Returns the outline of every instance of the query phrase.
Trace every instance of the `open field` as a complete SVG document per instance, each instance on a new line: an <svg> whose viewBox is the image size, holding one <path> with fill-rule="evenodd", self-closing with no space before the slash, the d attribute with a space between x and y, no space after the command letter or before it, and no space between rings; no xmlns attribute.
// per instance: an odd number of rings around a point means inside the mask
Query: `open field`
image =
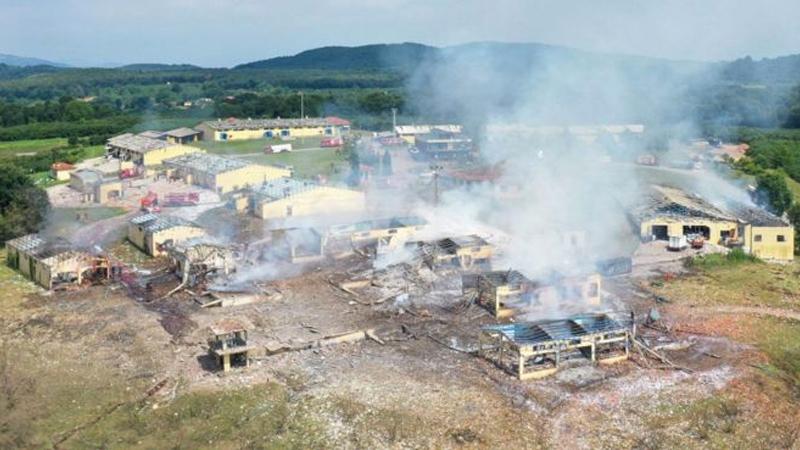
<svg viewBox="0 0 800 450"><path fill-rule="evenodd" d="M50 139L42 139L11 141L0 141L0 158L11 158L16 156L21 153L36 153L49 150L56 147L62 147L67 145L67 138L54 138Z"/></svg>
<svg viewBox="0 0 800 450"><path fill-rule="evenodd" d="M243 156L242 159L262 164L273 164L289 165L294 168L296 176L307 178L312 178L318 175L322 175L330 179L334 179L343 178L350 169L343 155L337 153L332 149L322 149L320 150L308 150L266 155Z"/></svg>
<svg viewBox="0 0 800 450"><path fill-rule="evenodd" d="M245 154L256 153L263 154L265 148L269 145L291 144L293 149L305 149L318 148L322 137L306 137L288 141L284 141L279 138L268 139L234 140L225 142L204 140L194 144L212 153L223 154Z"/></svg>

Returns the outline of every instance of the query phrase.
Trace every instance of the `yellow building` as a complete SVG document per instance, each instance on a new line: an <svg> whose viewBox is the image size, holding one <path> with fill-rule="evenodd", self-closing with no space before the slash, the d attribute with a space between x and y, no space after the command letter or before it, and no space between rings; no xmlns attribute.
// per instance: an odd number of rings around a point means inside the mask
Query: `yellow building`
<svg viewBox="0 0 800 450"><path fill-rule="evenodd" d="M7 263L10 267L19 271L22 275L46 289L54 289L81 284L85 276L94 270L93 262L94 258L90 255L84 252L74 250L68 242L62 239L47 240L37 235L33 234L6 241Z"/></svg>
<svg viewBox="0 0 800 450"><path fill-rule="evenodd" d="M171 130L164 133L165 140L169 143L174 144L189 144L200 141L203 132L190 128L183 127Z"/></svg>
<svg viewBox="0 0 800 450"><path fill-rule="evenodd" d="M350 121L336 117L324 117L326 118L264 119L241 119L231 118L226 120L208 121L197 127L203 130L204 139L218 141L244 140L265 138L328 137L340 136L350 128Z"/></svg>
<svg viewBox="0 0 800 450"><path fill-rule="evenodd" d="M185 182L207 188L223 194L245 188L259 186L272 180L291 176L291 170L289 169L272 166L249 163L241 160L222 157L217 155L202 153L194 153L163 161L164 165L169 168L173 177L182 178Z"/></svg>
<svg viewBox="0 0 800 450"><path fill-rule="evenodd" d="M355 245L361 245L368 244L383 240L396 239L401 242L409 241L413 236L423 230L427 223L424 219L417 217L392 217L394 218L363 221L352 224L336 226L330 228L329 233L332 237L346 237Z"/></svg>
<svg viewBox="0 0 800 450"><path fill-rule="evenodd" d="M147 254L153 256L157 256L167 253L163 245L169 241L176 244L205 236L205 231L199 226L186 220L172 216L164 216L153 214L146 214L132 218L128 225L128 240Z"/></svg>
<svg viewBox="0 0 800 450"><path fill-rule="evenodd" d="M699 197L674 188L662 186L654 186L654 192L650 202L634 214L639 221L640 233L643 239L668 240L670 236L701 235L707 242L718 245L740 246L747 252L765 260L794 260L794 230L792 226L781 219L763 210L735 203L723 209L710 203Z"/></svg>
<svg viewBox="0 0 800 450"><path fill-rule="evenodd" d="M63 162L56 162L51 165L51 178L52 178L58 181L68 181L70 178L70 173L76 168L71 164Z"/></svg>
<svg viewBox="0 0 800 450"><path fill-rule="evenodd" d="M202 149L180 144L171 143L164 140L150 138L148 137L126 133L109 139L106 145L106 155L117 158L121 161L130 161L139 166L151 167L161 165L164 160L187 154L203 152Z"/></svg>
<svg viewBox="0 0 800 450"><path fill-rule="evenodd" d="M251 199L252 211L255 216L264 219L280 219L298 216L325 215L347 215L363 213L366 207L366 198L364 192L342 188L318 185L308 181L303 181L290 178L279 178L254 189Z"/></svg>
<svg viewBox="0 0 800 450"><path fill-rule="evenodd" d="M462 236L442 239L437 241L416 243L423 259L431 268L446 267L458 268L467 270L475 268L486 268L490 266L493 253L493 246L477 235Z"/></svg>
<svg viewBox="0 0 800 450"><path fill-rule="evenodd" d="M106 178L102 172L91 169L81 169L70 173L70 187L81 193L85 202L94 202L104 204L110 200L121 198L123 192L122 181L118 178Z"/></svg>

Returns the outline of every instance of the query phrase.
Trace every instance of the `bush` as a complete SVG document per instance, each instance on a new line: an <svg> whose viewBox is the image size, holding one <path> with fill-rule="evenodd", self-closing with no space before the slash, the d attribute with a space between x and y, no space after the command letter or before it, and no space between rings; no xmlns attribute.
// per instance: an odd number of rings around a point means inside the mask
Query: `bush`
<svg viewBox="0 0 800 450"><path fill-rule="evenodd" d="M716 253L705 255L700 255L687 260L687 266L691 267L707 269L721 267L726 267L735 266L747 263L759 263L761 260L739 248L731 249L727 254Z"/></svg>

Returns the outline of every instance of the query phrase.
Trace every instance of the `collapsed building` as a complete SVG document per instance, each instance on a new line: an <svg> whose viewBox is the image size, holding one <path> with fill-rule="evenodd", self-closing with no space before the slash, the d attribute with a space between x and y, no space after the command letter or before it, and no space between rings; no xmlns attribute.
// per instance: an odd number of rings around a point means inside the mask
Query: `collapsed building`
<svg viewBox="0 0 800 450"><path fill-rule="evenodd" d="M461 134L437 129L433 129L430 133L419 135L415 137L415 153L411 153L416 157L421 157L426 159L437 160L462 159L469 157L473 150L473 144L472 139Z"/></svg>
<svg viewBox="0 0 800 450"><path fill-rule="evenodd" d="M780 218L757 208L735 203L722 207L710 203L698 195L687 193L679 189L663 186L654 186L652 194L646 203L631 213L639 228L642 239L649 240L667 240L671 237L691 235L698 235L710 243L718 245L737 246L757 257L768 260L794 260L794 230L792 226Z"/></svg>
<svg viewBox="0 0 800 450"><path fill-rule="evenodd" d="M204 150L189 146L129 133L126 133L109 139L106 145L106 155L118 159L123 163L128 163L137 166L151 167L161 165L164 160L186 154L202 152Z"/></svg>
<svg viewBox="0 0 800 450"><path fill-rule="evenodd" d="M103 204L109 201L122 197L123 192L122 181L117 177L107 177L100 171L89 169L80 169L70 173L69 184L71 188L81 193L84 202L94 202Z"/></svg>
<svg viewBox="0 0 800 450"><path fill-rule="evenodd" d="M210 189L218 193L223 194L238 190L261 185L269 181L291 176L291 170L279 167L249 163L244 161L205 153L193 153L165 160L164 164L168 169L168 175L174 179L182 179L188 184L192 184Z"/></svg>
<svg viewBox="0 0 800 450"><path fill-rule="evenodd" d="M197 127L203 131L203 138L218 141L224 141L269 138L287 138L325 136L331 137L340 136L348 131L350 127L350 122L344 119L336 117L327 117L323 118L263 119L243 119L231 118L224 120L208 121Z"/></svg>
<svg viewBox="0 0 800 450"><path fill-rule="evenodd" d="M539 305L578 304L595 306L601 304L601 276L596 274L565 276L558 274L553 274L547 278L540 281L532 280L516 270L487 271L479 274L465 274L462 278L462 288L465 293L472 291L476 293L477 303L484 307L498 318L506 318L514 315L516 309Z"/></svg>
<svg viewBox="0 0 800 450"><path fill-rule="evenodd" d="M555 373L564 361L578 355L589 359L593 362L607 364L629 359L631 341L635 336L634 320L631 313L592 313L561 319L486 326L482 328L479 337L479 355L492 362L502 369L522 380L542 378Z"/></svg>
<svg viewBox="0 0 800 450"><path fill-rule="evenodd" d="M181 286L194 286L200 282L214 276L228 276L236 270L235 254L231 247L209 242L190 240L164 246L168 257L176 275L181 279Z"/></svg>
<svg viewBox="0 0 800 450"><path fill-rule="evenodd" d="M409 243L408 245L416 248L424 263L433 269L442 268L454 268L466 270L475 269L490 269L493 252L493 246L478 235L467 235L465 236L446 238L434 241Z"/></svg>
<svg viewBox="0 0 800 450"><path fill-rule="evenodd" d="M437 130L457 134L462 132L463 128L461 125L451 124L442 124L440 125L399 125L394 127L395 135L407 143L412 145L416 143L416 138L419 136L431 133L433 130Z"/></svg>
<svg viewBox="0 0 800 450"><path fill-rule="evenodd" d="M214 358L218 365L224 372L228 372L233 367L245 367L249 366L250 353L255 350L255 346L248 344L248 331L253 327L249 323L242 319L234 319L230 318L221 320L210 327L212 336L209 342L209 354Z"/></svg>
<svg viewBox="0 0 800 450"><path fill-rule="evenodd" d="M301 264L315 262L325 259L326 255L327 233L315 228L293 228L291 229L277 230L273 232L273 240L278 243L278 253L280 253L290 262L294 264Z"/></svg>
<svg viewBox="0 0 800 450"><path fill-rule="evenodd" d="M166 253L166 243L175 245L188 240L205 236L205 231L200 226L181 218L173 216L166 216L149 213L132 218L129 222L127 237L130 242L150 256L159 256Z"/></svg>
<svg viewBox="0 0 800 450"><path fill-rule="evenodd" d="M27 278L46 289L59 289L82 285L85 281L111 278L118 269L107 258L93 255L83 251L75 250L69 242L63 239L47 239L35 234L31 234L10 240L6 242L7 265L18 271Z"/></svg>
<svg viewBox="0 0 800 450"><path fill-rule="evenodd" d="M357 247L377 245L378 250L396 248L411 240L417 234L425 228L427 221L417 216L407 216L361 221L351 224L334 226L329 229L330 239L344 239L349 241L352 246Z"/></svg>
<svg viewBox="0 0 800 450"><path fill-rule="evenodd" d="M278 178L251 189L246 201L234 201L235 208L240 211L249 208L254 216L265 220L276 219L283 219L296 216L331 215L355 215L362 214L366 208L366 197L364 192L338 187L319 185L310 181L287 178Z"/></svg>

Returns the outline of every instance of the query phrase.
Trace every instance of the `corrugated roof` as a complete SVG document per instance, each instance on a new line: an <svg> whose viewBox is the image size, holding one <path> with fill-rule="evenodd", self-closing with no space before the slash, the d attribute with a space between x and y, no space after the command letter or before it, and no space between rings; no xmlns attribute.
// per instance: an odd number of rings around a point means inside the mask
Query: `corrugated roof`
<svg viewBox="0 0 800 450"><path fill-rule="evenodd" d="M198 228L202 228L198 225L185 219L175 216L165 216L149 213L144 215L138 216L131 219L130 222L136 225L142 226L146 232L154 232L161 231L175 227L182 226Z"/></svg>
<svg viewBox="0 0 800 450"><path fill-rule="evenodd" d="M254 192L257 197L263 200L267 199L276 200L292 196L304 192L308 192L319 188L319 186L310 181L304 180L299 180L291 178L282 177L268 182L255 189Z"/></svg>
<svg viewBox="0 0 800 450"><path fill-rule="evenodd" d="M166 132L165 134L168 136L178 138L182 138L197 135L201 133L200 131L185 127L174 129Z"/></svg>
<svg viewBox="0 0 800 450"><path fill-rule="evenodd" d="M438 130L451 133L461 133L463 129L462 125L450 124L442 124L440 125L399 125L395 127L395 132L400 135L410 135L425 134L429 133L433 130Z"/></svg>
<svg viewBox="0 0 800 450"><path fill-rule="evenodd" d="M164 165L182 167L194 170L214 174L218 174L240 169L247 167L252 164L241 160L223 157L218 155L205 153L191 153L168 159L164 161Z"/></svg>
<svg viewBox="0 0 800 450"><path fill-rule="evenodd" d="M110 138L108 141L108 145L133 152L144 153L151 151L168 147L173 145L161 140L149 138L143 136L127 133L122 135Z"/></svg>
<svg viewBox="0 0 800 450"><path fill-rule="evenodd" d="M336 118L295 118L283 119L279 118L275 119L246 119L228 118L230 119L205 122L205 125L216 130L235 130L258 129L283 128L317 127L328 126L338 126L342 125L342 119Z"/></svg>

